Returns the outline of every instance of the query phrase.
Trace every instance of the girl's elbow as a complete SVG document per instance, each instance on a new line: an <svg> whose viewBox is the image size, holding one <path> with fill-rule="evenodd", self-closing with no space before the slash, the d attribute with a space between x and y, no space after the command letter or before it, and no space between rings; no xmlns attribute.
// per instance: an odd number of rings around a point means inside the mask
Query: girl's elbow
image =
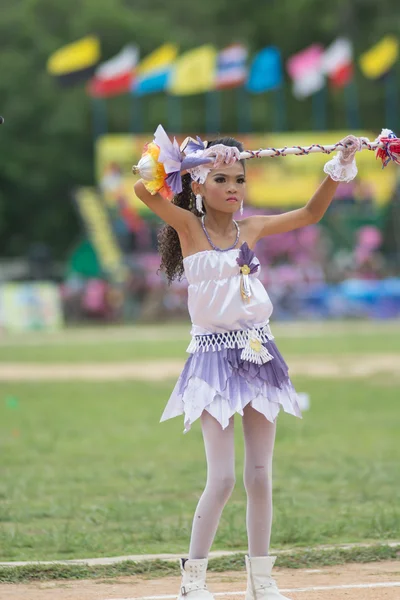
<svg viewBox="0 0 400 600"><path fill-rule="evenodd" d="M321 220L323 215L319 215L309 210L307 210L306 223L306 225L316 224L317 223Z"/></svg>
<svg viewBox="0 0 400 600"><path fill-rule="evenodd" d="M139 197L140 197L140 195L143 190L143 184L141 180L137 180L139 181L135 182L134 187L135 194Z"/></svg>
<svg viewBox="0 0 400 600"><path fill-rule="evenodd" d="M134 184L134 191L137 197L144 202L146 198L149 194L146 189L141 179Z"/></svg>

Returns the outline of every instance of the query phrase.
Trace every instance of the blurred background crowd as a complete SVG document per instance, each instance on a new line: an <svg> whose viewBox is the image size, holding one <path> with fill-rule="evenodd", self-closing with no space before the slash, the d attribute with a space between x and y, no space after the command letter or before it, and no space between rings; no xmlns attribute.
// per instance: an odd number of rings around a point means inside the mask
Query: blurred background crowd
<svg viewBox="0 0 400 600"><path fill-rule="evenodd" d="M0 130L0 330L42 329L83 322L150 322L187 318L186 278L169 286L160 270L156 235L162 223L134 196L131 169L159 123L180 142L188 135L211 139L222 132L236 136L247 149L334 143L350 132L374 140L384 127L400 132L398 34L393 17L398 9L395 0L342 0L322 6L318 0L267 0L251 4L235 0L213 0L191 5L177 0L167 8L156 0L73 0L67 4L52 0L16 0L11 5L0 0L3 10L0 25L0 111L6 119ZM364 151L356 158L360 175L350 184L340 184L336 197L320 224L260 240L255 251L262 264L261 278L272 298L275 319L365 318L391 318L400 315L400 171L394 163L384 169L372 152ZM321 182L326 154L248 161L248 194L243 217L255 214L272 214L304 205ZM308 27L297 28L299 13Z"/></svg>

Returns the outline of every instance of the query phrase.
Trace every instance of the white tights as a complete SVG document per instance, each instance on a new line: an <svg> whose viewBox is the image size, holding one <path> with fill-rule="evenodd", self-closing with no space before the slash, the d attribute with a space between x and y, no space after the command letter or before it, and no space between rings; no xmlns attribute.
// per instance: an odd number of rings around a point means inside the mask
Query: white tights
<svg viewBox="0 0 400 600"><path fill-rule="evenodd" d="M276 423L272 423L248 404L244 409L242 420L245 449L245 461L243 478L247 496L247 507L246 520L249 556L267 556L270 542L272 515L272 461L276 427ZM222 511L233 490L235 483L234 419L233 415L224 431L217 420L204 410L201 416L201 422L207 462L207 479L206 486L197 506L193 521L189 553L189 559L207 558L217 530Z"/></svg>

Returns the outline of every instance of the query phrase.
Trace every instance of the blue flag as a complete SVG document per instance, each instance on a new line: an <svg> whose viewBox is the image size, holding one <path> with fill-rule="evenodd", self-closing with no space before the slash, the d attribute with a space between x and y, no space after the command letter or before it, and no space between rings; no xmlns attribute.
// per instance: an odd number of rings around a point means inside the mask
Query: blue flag
<svg viewBox="0 0 400 600"><path fill-rule="evenodd" d="M151 94L164 91L166 89L171 70L172 69L166 69L166 70L158 72L146 74L137 78L134 83L132 93L137 96L142 96L147 94Z"/></svg>
<svg viewBox="0 0 400 600"><path fill-rule="evenodd" d="M254 58L251 66L248 80L246 86L247 90L253 93L261 93L279 88L283 80L283 74L281 62L281 57L279 49L273 46L269 46L260 51Z"/></svg>

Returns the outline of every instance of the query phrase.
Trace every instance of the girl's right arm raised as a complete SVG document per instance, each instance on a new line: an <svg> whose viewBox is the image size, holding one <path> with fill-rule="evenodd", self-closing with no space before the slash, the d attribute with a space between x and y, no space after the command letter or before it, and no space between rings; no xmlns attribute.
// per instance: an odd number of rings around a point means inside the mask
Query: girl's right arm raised
<svg viewBox="0 0 400 600"><path fill-rule="evenodd" d="M145 187L141 179L134 184L134 190L137 196L156 214L165 222L175 229L179 233L188 233L189 231L197 220L196 216L190 211L172 204L173 203L164 198L159 194L152 195Z"/></svg>

